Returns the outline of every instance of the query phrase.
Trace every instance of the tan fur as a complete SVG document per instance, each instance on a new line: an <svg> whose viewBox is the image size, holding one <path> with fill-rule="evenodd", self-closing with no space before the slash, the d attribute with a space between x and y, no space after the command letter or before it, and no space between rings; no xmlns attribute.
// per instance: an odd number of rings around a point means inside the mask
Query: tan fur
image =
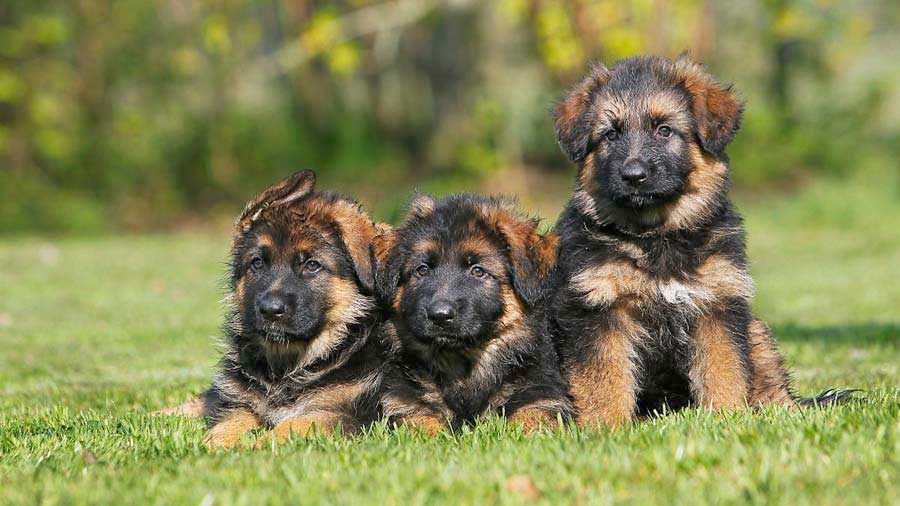
<svg viewBox="0 0 900 506"><path fill-rule="evenodd" d="M179 405L152 412L151 414L156 415L183 416L193 418L200 418L206 416L205 404L202 398L197 396L191 398Z"/></svg>
<svg viewBox="0 0 900 506"><path fill-rule="evenodd" d="M582 426L590 426L603 425L613 427L618 426L632 419L637 398L635 351L635 342L642 338L644 331L634 322L626 307L620 306L613 309L617 321L615 327L596 339L600 345L594 357L587 361L584 366L571 372L570 381L571 391L578 413L578 423Z"/></svg>
<svg viewBox="0 0 900 506"><path fill-rule="evenodd" d="M407 218L414 217L421 217L423 218L431 215L434 211L436 203L433 197L422 194L418 194L410 201L407 211Z"/></svg>
<svg viewBox="0 0 900 506"><path fill-rule="evenodd" d="M539 402L532 405L523 407L516 411L509 419L509 423L514 425L521 424L526 434L531 434L546 429L552 428L558 426L558 420L547 408Z"/></svg>
<svg viewBox="0 0 900 506"><path fill-rule="evenodd" d="M582 294L584 302L592 306L607 306L621 299L647 296L652 293L651 281L643 271L634 267L631 262L623 261L615 261L586 269L571 277L570 288L574 291Z"/></svg>
<svg viewBox="0 0 900 506"><path fill-rule="evenodd" d="M303 438L308 437L314 434L321 434L328 435L333 434L339 423L339 418L327 413L312 413L302 417L290 419L278 425L273 429L269 431L259 440L254 445L255 448L265 448L273 444L283 444L288 441L293 437L299 437Z"/></svg>
<svg viewBox="0 0 900 506"><path fill-rule="evenodd" d="M698 319L693 337L695 350L688 376L690 381L693 397L698 400L698 404L714 409L736 409L746 405L749 394L749 385L739 353L723 322L714 316L704 315Z"/></svg>
<svg viewBox="0 0 900 506"><path fill-rule="evenodd" d="M574 87L567 97L566 100L559 104L555 110L555 126L558 131L566 131L575 127L585 109L590 105L590 95L593 90L603 85L610 79L611 75L608 69L600 64L593 64L587 77Z"/></svg>
<svg viewBox="0 0 900 506"><path fill-rule="evenodd" d="M721 194L727 182L727 173L728 169L725 163L702 151L697 145L692 143L689 148L693 167L688 177L684 191L675 202L663 205L664 221L663 230L682 230L692 228L707 216L717 196Z"/></svg>
<svg viewBox="0 0 900 506"><path fill-rule="evenodd" d="M748 300L753 297L753 280L747 272L722 256L714 254L702 263L697 270L698 283L704 286L720 300L728 298L738 298Z"/></svg>
<svg viewBox="0 0 900 506"><path fill-rule="evenodd" d="M595 153L593 152L588 153L581 166L578 176L578 189L588 192L592 192L596 189L594 187L595 183L594 181L595 171ZM600 148L605 150L605 145ZM604 156L602 152L600 156Z"/></svg>
<svg viewBox="0 0 900 506"><path fill-rule="evenodd" d="M446 424L437 417L428 415L415 414L403 417L399 419L399 424L411 428L431 437L436 437L442 430L446 428Z"/></svg>
<svg viewBox="0 0 900 506"><path fill-rule="evenodd" d="M785 404L791 404L795 403L788 388L789 380L783 357L778 351L768 327L762 321L754 320L749 327L750 358L752 363L750 405Z"/></svg>
<svg viewBox="0 0 900 506"><path fill-rule="evenodd" d="M739 120L741 109L741 104L733 95L730 90L717 83L713 77L706 73L701 65L691 61L687 54L678 57L674 62L676 80L682 82L692 97L693 107L693 113L697 122L701 137L710 138L719 133L733 129Z"/></svg>
<svg viewBox="0 0 900 506"><path fill-rule="evenodd" d="M234 411L226 416L218 423L210 429L205 439L206 446L211 449L220 448L226 449L231 448L237 445L242 437L252 430L261 426L259 418L253 413L247 410L242 409Z"/></svg>

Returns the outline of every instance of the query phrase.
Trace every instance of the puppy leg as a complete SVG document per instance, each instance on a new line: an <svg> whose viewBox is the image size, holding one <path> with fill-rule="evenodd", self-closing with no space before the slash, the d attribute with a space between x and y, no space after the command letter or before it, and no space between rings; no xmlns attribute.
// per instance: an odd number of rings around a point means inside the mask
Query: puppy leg
<svg viewBox="0 0 900 506"><path fill-rule="evenodd" d="M740 355L733 336L725 324L721 316L714 313L700 316L693 337L695 347L688 374L693 398L699 405L714 409L735 409L746 405L749 394L749 380L745 364Z"/></svg>
<svg viewBox="0 0 900 506"><path fill-rule="evenodd" d="M447 426L439 417L428 414L411 414L397 418L395 424L401 426L405 426L413 429L431 437L435 437Z"/></svg>
<svg viewBox="0 0 900 506"><path fill-rule="evenodd" d="M204 399L200 396L196 396L179 405L154 411L150 414L157 415L182 416L194 418L199 418L207 416Z"/></svg>
<svg viewBox="0 0 900 506"><path fill-rule="evenodd" d="M509 417L509 424L521 424L526 434L531 434L543 429L552 428L558 426L558 420L557 415L562 413L561 407L550 405L546 402L538 402L531 405L521 407L514 414Z"/></svg>
<svg viewBox="0 0 900 506"><path fill-rule="evenodd" d="M289 419L279 424L271 430L266 432L263 438L256 442L255 447L262 448L270 445L273 441L277 444L282 444L289 440L291 436L306 437L315 434L333 434L342 419L332 414L322 413Z"/></svg>
<svg viewBox="0 0 900 506"><path fill-rule="evenodd" d="M611 310L609 327L602 335L594 337L598 344L596 353L580 364L573 367L570 373L570 383L577 413L577 421L580 426L591 426L602 425L614 427L624 424L633 418L637 399L637 371L635 355L635 342L644 332L638 323L634 321L625 307L616 307Z"/></svg>
<svg viewBox="0 0 900 506"><path fill-rule="evenodd" d="M790 392L790 379L782 356L778 351L767 324L755 319L750 325L749 332L750 359L752 364L750 404L756 406L761 406L769 404L794 404L794 400Z"/></svg>
<svg viewBox="0 0 900 506"><path fill-rule="evenodd" d="M211 449L218 448L231 448L238 444L242 436L251 430L261 426L259 418L253 413L245 409L240 409L231 412L227 415L219 422L211 428L205 439L206 446Z"/></svg>

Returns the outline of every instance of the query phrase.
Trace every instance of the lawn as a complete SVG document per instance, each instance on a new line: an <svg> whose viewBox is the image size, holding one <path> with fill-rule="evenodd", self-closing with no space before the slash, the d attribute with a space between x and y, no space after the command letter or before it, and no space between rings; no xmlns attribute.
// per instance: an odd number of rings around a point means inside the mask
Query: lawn
<svg viewBox="0 0 900 506"><path fill-rule="evenodd" d="M90 503L149 504L534 504L750 504L821 505L900 504L900 215L897 180L876 186L863 183L817 183L792 196L745 196L739 201L747 216L752 267L757 283L756 313L771 323L794 369L798 392L808 395L829 387L866 389L867 401L829 409L790 412L777 409L727 414L686 411L612 432L567 430L528 438L491 420L471 430L433 440L380 427L356 439L318 438L273 449L211 452L202 447L203 421L148 415L149 411L179 402L208 384L216 358L215 336L220 321L223 273L229 238L211 233L70 239L8 238L0 240L0 499L0 504L71 504Z"/></svg>

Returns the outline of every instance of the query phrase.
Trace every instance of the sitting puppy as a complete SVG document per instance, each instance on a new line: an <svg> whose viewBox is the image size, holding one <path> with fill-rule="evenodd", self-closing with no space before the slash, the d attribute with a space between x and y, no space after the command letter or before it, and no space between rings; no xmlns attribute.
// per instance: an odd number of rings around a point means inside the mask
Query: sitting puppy
<svg viewBox="0 0 900 506"><path fill-rule="evenodd" d="M373 241L377 265L377 291L393 314L386 326L394 335L395 355L385 379L383 410L390 422L413 425L432 435L446 425L455 428L486 413L505 414L509 419L522 423L527 431L570 417L571 407L552 343L541 331L541 282L553 264L556 237L536 234L537 221L523 218L503 201L472 195L455 195L439 200L420 195L412 203L405 224L394 232Z"/></svg>
<svg viewBox="0 0 900 506"><path fill-rule="evenodd" d="M284 439L291 432L304 435L312 429L328 432L341 425L344 432L353 432L378 418L378 397L385 354L377 335L381 319L373 295L374 278L369 243L379 230L355 202L335 194L313 191L315 174L305 170L268 189L249 203L237 222L232 250L231 316L226 326L225 354L211 389L204 396L204 410L212 426L206 441L210 447L229 447L235 445L243 434L257 427L269 427L268 438Z"/></svg>
<svg viewBox="0 0 900 506"><path fill-rule="evenodd" d="M700 405L715 408L736 408L750 404L794 403L787 371L767 327L751 315L752 280L748 272L742 220L727 196L731 178L725 150L740 125L742 107L729 88L719 84L698 65L685 58L636 57L622 61L611 69L596 65L555 110L556 135L563 150L579 168L576 191L556 226L561 242L558 265L552 283L552 321L581 423L615 425L663 406ZM817 400L832 400L847 393L831 393Z"/></svg>

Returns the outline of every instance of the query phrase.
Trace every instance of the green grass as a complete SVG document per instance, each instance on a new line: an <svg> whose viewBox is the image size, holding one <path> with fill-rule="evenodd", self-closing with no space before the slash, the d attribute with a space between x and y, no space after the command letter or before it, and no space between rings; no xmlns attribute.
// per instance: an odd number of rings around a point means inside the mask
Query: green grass
<svg viewBox="0 0 900 506"><path fill-rule="evenodd" d="M491 419L473 430L433 440L380 428L355 439L318 438L275 449L209 453L202 445L202 421L150 416L146 412L175 403L207 385L217 356L213 338L220 321L221 280L228 238L189 234L91 239L3 239L0 246L0 504L144 503L153 504L463 504L467 503L690 504L897 504L900 499L900 246L900 203L894 183L874 188L858 183L821 183L792 198L740 199L748 220L750 252L758 290L756 312L771 322L794 368L799 392L808 395L830 386L867 389L868 402L823 410L720 414L687 411L613 432L569 431L526 438ZM524 491L509 491L515 482L525 482Z"/></svg>

